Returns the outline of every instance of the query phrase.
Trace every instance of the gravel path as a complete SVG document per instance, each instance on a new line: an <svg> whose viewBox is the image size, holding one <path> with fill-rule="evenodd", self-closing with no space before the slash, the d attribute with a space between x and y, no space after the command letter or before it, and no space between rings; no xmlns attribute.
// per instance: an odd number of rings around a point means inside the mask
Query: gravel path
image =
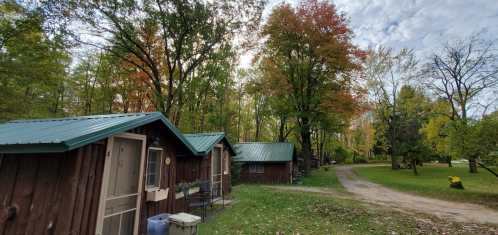
<svg viewBox="0 0 498 235"><path fill-rule="evenodd" d="M338 178L347 191L354 193L356 199L372 203L383 206L390 206L402 210L434 214L441 218L462 222L471 223L493 223L498 224L498 211L493 210L481 205L468 203L450 202L437 199L416 196L401 192L367 181L363 179L350 170L353 167L370 167L373 165L350 165L336 167L333 169L337 172ZM353 178L357 180L348 180L348 175Z"/></svg>
<svg viewBox="0 0 498 235"><path fill-rule="evenodd" d="M347 191L353 193L353 197L329 188L325 188L304 186L262 186L265 187L287 190L297 190L327 194L331 196L347 199L352 199L385 207L389 207L407 213L424 213L436 215L438 218L467 223L489 223L498 224L498 211L493 210L481 205L469 203L452 202L412 195L384 187L384 186L367 181L360 177L351 170L352 167L376 167L371 165L348 165L334 168L341 183ZM354 179L356 180L349 180L347 175Z"/></svg>

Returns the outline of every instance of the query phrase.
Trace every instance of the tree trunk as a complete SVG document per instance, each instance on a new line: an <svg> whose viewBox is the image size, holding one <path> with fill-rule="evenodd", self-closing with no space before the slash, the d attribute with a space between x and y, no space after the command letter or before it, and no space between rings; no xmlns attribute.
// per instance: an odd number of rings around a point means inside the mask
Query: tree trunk
<svg viewBox="0 0 498 235"><path fill-rule="evenodd" d="M280 124L279 131L278 142L283 142L285 141L284 136L285 119L286 118L280 118Z"/></svg>
<svg viewBox="0 0 498 235"><path fill-rule="evenodd" d="M311 133L309 129L308 120L305 118L303 118L302 123L300 134L301 134L302 142L302 150L304 162L303 161L304 167L304 172L305 170L304 177L310 178L311 174L310 167L310 162L311 142Z"/></svg>
<svg viewBox="0 0 498 235"><path fill-rule="evenodd" d="M391 140L392 144L391 142L392 149L391 149L392 165L392 169L394 170L398 170L397 163L397 159L395 147L396 144L394 143L396 142L394 139L394 141Z"/></svg>
<svg viewBox="0 0 498 235"><path fill-rule="evenodd" d="M415 175L418 175L416 167L415 160L412 160L412 165L414 172Z"/></svg>
<svg viewBox="0 0 498 235"><path fill-rule="evenodd" d="M451 157L449 156L446 157L446 158L448 162L449 165L447 166L452 167Z"/></svg>
<svg viewBox="0 0 498 235"><path fill-rule="evenodd" d="M322 158L324 158L323 148L326 136L326 132L324 131L323 130L322 141L321 140L319 150L320 156L320 163L322 163Z"/></svg>
<svg viewBox="0 0 498 235"><path fill-rule="evenodd" d="M183 90L183 86L184 85L180 84L177 89L178 89L178 102L177 111L175 117L174 125L178 128L180 123L180 119L181 117L184 104Z"/></svg>
<svg viewBox="0 0 498 235"><path fill-rule="evenodd" d="M472 173L478 173L476 163L476 156L470 156L469 159L469 172Z"/></svg>

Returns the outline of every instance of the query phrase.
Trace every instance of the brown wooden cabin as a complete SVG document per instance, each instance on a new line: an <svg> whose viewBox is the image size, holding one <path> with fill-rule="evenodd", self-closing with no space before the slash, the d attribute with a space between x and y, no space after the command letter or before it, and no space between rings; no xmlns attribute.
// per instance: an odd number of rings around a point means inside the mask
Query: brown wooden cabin
<svg viewBox="0 0 498 235"><path fill-rule="evenodd" d="M310 168L313 169L319 169L320 165L320 160L314 156L312 155L310 158Z"/></svg>
<svg viewBox="0 0 498 235"><path fill-rule="evenodd" d="M177 155L177 172L176 183L177 185L182 182L187 182L204 181L208 180L212 182L214 188L222 188L225 193L226 194L230 193L232 188L231 181L230 164L231 156L235 156L234 149L223 131L219 133L184 134L184 136L201 155L196 156L182 155ZM177 199L177 204L182 206L181 210L185 210L184 206L186 205L185 199L183 198L183 194L179 193L180 198Z"/></svg>
<svg viewBox="0 0 498 235"><path fill-rule="evenodd" d="M203 159L211 153L200 152L180 133L176 127L159 112L145 113L117 114L55 119L21 120L0 124L0 203L0 235L9 234L108 234L120 230L122 234L146 234L147 217L163 213L177 213L185 210L185 201L175 199L175 185L178 177L187 177L190 173L197 174L199 167L193 170L188 167L199 163L197 159ZM236 155L226 138L219 141L228 154ZM210 171L209 166L199 166L206 172ZM201 180L208 179L206 175L199 175Z"/></svg>
<svg viewBox="0 0 498 235"><path fill-rule="evenodd" d="M238 153L237 161L243 162L241 174L241 181L249 183L292 183L292 160L295 153L294 142L276 142L270 143L266 142L264 143L260 142L254 143L236 143L234 146Z"/></svg>

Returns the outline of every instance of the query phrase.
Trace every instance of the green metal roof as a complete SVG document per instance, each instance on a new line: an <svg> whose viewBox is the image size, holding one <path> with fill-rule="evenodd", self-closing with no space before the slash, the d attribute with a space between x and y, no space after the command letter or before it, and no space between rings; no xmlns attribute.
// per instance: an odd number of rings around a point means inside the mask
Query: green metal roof
<svg viewBox="0 0 498 235"><path fill-rule="evenodd" d="M167 128L171 130L175 137L179 139L192 154L199 155L196 150L177 128L166 118L159 112L151 112L147 113L132 113L103 115L85 116L68 118L46 119L16 120L0 124L0 153L23 153L46 152L62 152L77 148L85 145L143 125L160 120Z"/></svg>
<svg viewBox="0 0 498 235"><path fill-rule="evenodd" d="M185 137L190 143L196 149L199 154L203 153L206 154L210 152L216 144L217 144L224 139L225 139L228 144L229 151L231 152L232 156L236 156L237 155L234 149L224 132L219 132L217 133L206 133L188 134L184 134Z"/></svg>
<svg viewBox="0 0 498 235"><path fill-rule="evenodd" d="M294 142L274 142L270 143L256 142L251 143L236 143L234 146L238 153L238 157L237 161L244 162L288 162L292 161L294 150Z"/></svg>

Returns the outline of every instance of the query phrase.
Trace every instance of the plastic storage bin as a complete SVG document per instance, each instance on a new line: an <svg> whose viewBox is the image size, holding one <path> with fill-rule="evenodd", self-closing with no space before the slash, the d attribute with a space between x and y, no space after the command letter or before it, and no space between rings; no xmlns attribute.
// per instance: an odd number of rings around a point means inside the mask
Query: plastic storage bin
<svg viewBox="0 0 498 235"><path fill-rule="evenodd" d="M201 217L185 213L181 213L173 215L172 214L169 218L170 224L170 234L173 235L193 235L198 233L198 226L201 221Z"/></svg>
<svg viewBox="0 0 498 235"><path fill-rule="evenodd" d="M149 218L147 220L147 235L161 235L168 234L169 232L169 224L168 219L171 215L172 214L165 213L164 214L160 214Z"/></svg>

